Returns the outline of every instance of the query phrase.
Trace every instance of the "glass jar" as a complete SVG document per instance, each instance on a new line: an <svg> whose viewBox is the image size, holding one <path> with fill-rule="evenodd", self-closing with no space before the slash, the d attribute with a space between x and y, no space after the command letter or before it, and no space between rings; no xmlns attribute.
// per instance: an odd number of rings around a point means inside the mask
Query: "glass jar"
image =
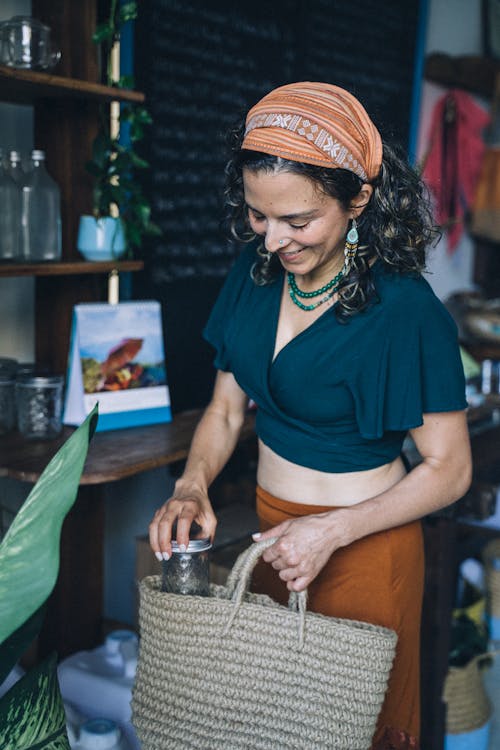
<svg viewBox="0 0 500 750"><path fill-rule="evenodd" d="M179 594L198 596L208 596L210 592L209 585L209 551L212 545L209 538L190 540L186 551L181 551L177 542L172 541L172 557L167 561L163 561L162 591Z"/></svg>
<svg viewBox="0 0 500 750"><path fill-rule="evenodd" d="M14 379L17 375L18 367L18 363L16 359L8 358L4 357L0 357L0 376L4 377L8 377Z"/></svg>
<svg viewBox="0 0 500 750"><path fill-rule="evenodd" d="M59 435L62 429L62 400L63 376L51 376L45 377L37 376L21 378L16 381L17 422L20 433L27 439L39 439L43 440L55 438Z"/></svg>
<svg viewBox="0 0 500 750"><path fill-rule="evenodd" d="M15 427L15 381L11 376L0 374L0 436L7 433Z"/></svg>

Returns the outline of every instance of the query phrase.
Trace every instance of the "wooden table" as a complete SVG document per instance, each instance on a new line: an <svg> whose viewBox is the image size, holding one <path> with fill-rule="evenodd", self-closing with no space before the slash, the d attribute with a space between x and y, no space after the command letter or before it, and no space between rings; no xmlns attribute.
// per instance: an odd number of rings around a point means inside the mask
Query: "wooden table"
<svg viewBox="0 0 500 750"><path fill-rule="evenodd" d="M100 642L103 611L104 485L156 468L170 465L186 458L194 431L201 415L201 409L177 414L170 423L98 433L92 439L81 479L77 500L65 519L61 537L61 559L58 581L50 599L46 620L39 641L39 652L42 656L55 648L61 658L79 649L91 648ZM65 427L62 434L57 440L27 442L16 431L0 438L0 477L7 477L34 484L50 460L72 432L72 428ZM254 438L254 413L248 412L240 437L240 443ZM33 560L33 574L36 575L36 560Z"/></svg>

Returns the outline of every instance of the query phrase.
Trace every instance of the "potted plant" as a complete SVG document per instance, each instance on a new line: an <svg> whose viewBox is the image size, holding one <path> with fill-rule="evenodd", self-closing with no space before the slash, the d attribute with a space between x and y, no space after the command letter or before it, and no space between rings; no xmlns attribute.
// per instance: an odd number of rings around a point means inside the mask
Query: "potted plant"
<svg viewBox="0 0 500 750"><path fill-rule="evenodd" d="M80 252L89 260L104 260L133 255L134 249L139 248L145 235L159 235L162 231L151 220L151 207L138 178L138 171L146 169L150 166L137 152L137 144L143 139L145 127L152 121L148 111L140 104L128 103L119 105L119 113L116 118L112 118L108 108L101 108L99 130L93 144L92 157L86 164L87 170L94 179L92 216L81 216L77 245ZM129 76L117 77L112 64L114 46L119 42L123 24L137 17L137 2L121 4L116 0L111 0L109 15L107 21L97 27L92 41L100 46L102 55L106 61L106 84L118 88L133 88L133 79Z"/></svg>
<svg viewBox="0 0 500 750"><path fill-rule="evenodd" d="M0 748L52 750L70 750L65 713L57 676L57 654L49 655L26 672L18 666L18 662L39 632L44 620L47 600L56 582L59 570L61 529L64 519L75 501L84 464L97 419L97 407L67 440L49 463L20 509L0 544L0 688ZM36 557L36 576L30 559L30 554Z"/></svg>

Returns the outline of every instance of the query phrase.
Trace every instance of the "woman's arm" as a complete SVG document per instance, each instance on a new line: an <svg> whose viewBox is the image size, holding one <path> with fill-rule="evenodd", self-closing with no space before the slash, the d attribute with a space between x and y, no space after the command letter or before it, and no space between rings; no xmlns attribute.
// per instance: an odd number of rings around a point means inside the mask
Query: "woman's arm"
<svg viewBox="0 0 500 750"><path fill-rule="evenodd" d="M171 554L172 525L177 521L176 539L179 545L187 545L189 541L189 532L192 522L196 521L201 527L201 535L213 538L217 522L208 495L209 486L227 462L234 450L243 424L248 398L239 386L231 373L219 371L216 378L212 399L195 430L184 472L176 482L173 496L157 510L150 524L149 531L150 545L158 558L168 559Z"/></svg>
<svg viewBox="0 0 500 750"><path fill-rule="evenodd" d="M468 430L465 412L425 414L423 425L410 431L423 461L391 488L374 497L351 506L320 514L285 522L265 532L260 538L279 537L276 543L264 553L263 558L277 569L290 590L302 590L314 579L336 549L348 545L365 536L410 522L449 505L464 495L470 485L472 468Z"/></svg>

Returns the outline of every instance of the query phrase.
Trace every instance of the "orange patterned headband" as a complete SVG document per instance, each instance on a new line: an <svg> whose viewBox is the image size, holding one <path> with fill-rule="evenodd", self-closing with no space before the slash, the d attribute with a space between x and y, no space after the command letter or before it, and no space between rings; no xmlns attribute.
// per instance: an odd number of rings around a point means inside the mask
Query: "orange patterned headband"
<svg viewBox="0 0 500 750"><path fill-rule="evenodd" d="M330 168L341 168L354 172L364 181L372 180L378 175L382 161L382 143L380 135L361 103L347 91L339 87L325 83L304 82L286 85L273 90L261 99L248 113L242 148L283 157L287 159Z"/></svg>

